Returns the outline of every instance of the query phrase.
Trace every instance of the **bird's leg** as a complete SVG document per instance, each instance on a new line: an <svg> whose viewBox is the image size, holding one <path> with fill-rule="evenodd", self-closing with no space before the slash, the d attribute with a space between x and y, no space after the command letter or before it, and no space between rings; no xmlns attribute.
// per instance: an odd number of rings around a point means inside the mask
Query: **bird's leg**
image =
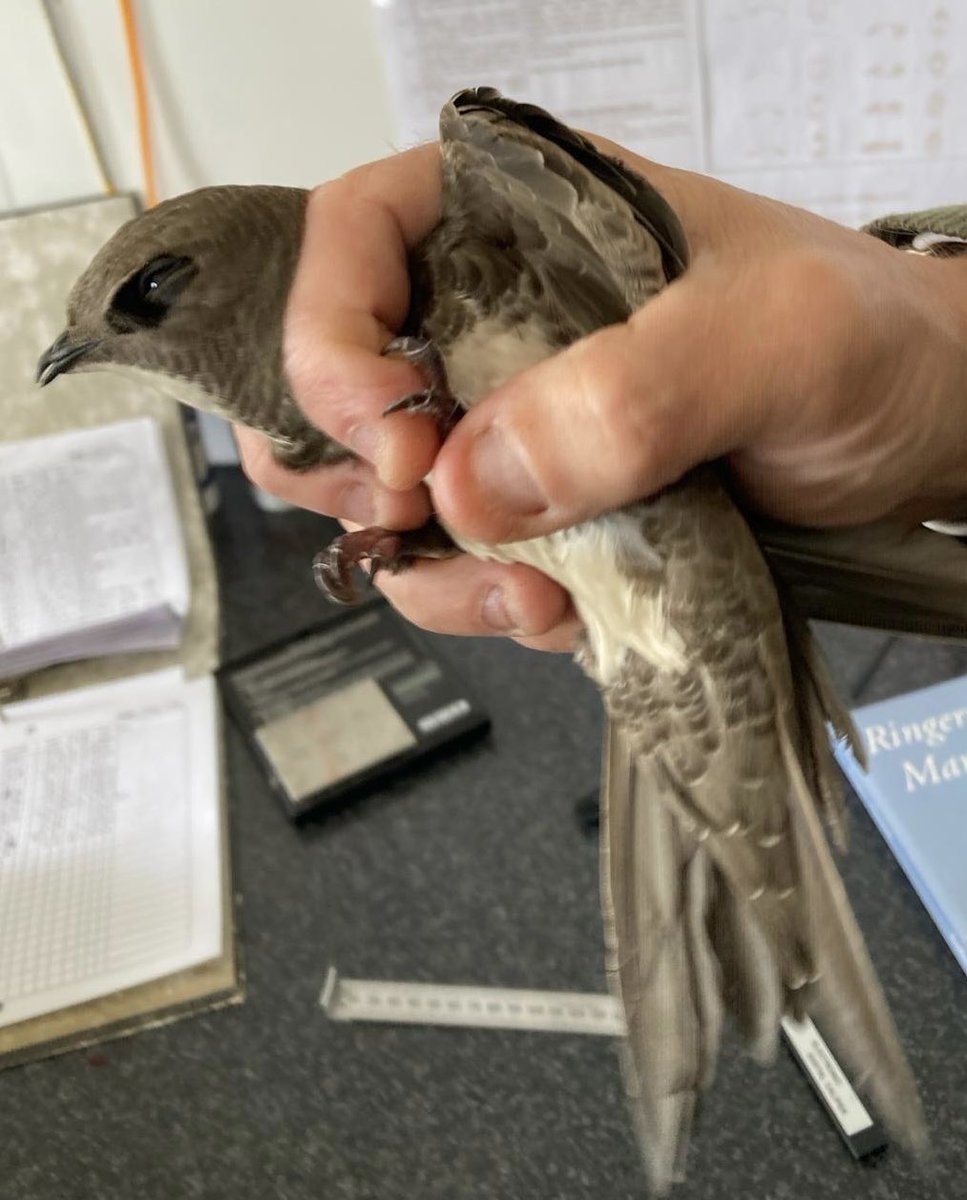
<svg viewBox="0 0 967 1200"><path fill-rule="evenodd" d="M461 552L436 519L432 518L415 530L395 531L376 526L343 534L317 555L312 566L317 586L332 600L346 605L358 603L361 598L354 569L368 561L370 581L381 571L396 574L414 565L418 560L449 558ZM404 396L384 409L384 414L400 411L427 413L435 419L443 438L463 413L450 391L443 361L433 343L426 339L404 336L395 338L383 349L383 355L400 358L415 365L427 378L427 388Z"/></svg>
<svg viewBox="0 0 967 1200"><path fill-rule="evenodd" d="M327 548L316 555L313 564L314 577L318 587L333 601L349 605L358 603L362 597L355 578L355 568L365 561L370 564L369 577L371 581L380 570L396 575L422 559L443 559L459 554L459 549L435 519L431 518L422 526L413 530L395 531L376 526L349 532L334 539Z"/></svg>
<svg viewBox="0 0 967 1200"><path fill-rule="evenodd" d="M434 418L443 438L453 428L461 414L461 407L450 391L444 363L435 345L430 340L409 336L401 336L391 340L382 351L384 356L399 358L416 366L427 378L427 387L421 391L410 393L393 402L384 409L383 415L400 411L426 413Z"/></svg>

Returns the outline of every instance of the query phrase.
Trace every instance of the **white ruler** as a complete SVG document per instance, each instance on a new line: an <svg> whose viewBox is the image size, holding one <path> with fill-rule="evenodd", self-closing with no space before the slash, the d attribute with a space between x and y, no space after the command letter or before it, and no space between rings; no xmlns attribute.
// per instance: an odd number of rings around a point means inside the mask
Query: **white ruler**
<svg viewBox="0 0 967 1200"><path fill-rule="evenodd" d="M621 1004L611 995L343 978L330 966L319 1001L330 1020L452 1026L620 1036L627 1032ZM812 1021L808 1017L801 1021L784 1018L781 1027L792 1052L854 1156L863 1157L886 1144L882 1131L863 1104Z"/></svg>
<svg viewBox="0 0 967 1200"><path fill-rule="evenodd" d="M329 969L319 1002L328 1016L335 1020L460 1026L622 1036L626 1030L621 1006L610 995L340 978L334 968Z"/></svg>

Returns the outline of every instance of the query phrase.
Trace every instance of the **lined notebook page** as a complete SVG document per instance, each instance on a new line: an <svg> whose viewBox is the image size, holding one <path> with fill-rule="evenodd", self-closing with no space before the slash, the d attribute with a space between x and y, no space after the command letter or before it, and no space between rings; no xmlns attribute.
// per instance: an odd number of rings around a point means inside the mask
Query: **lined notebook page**
<svg viewBox="0 0 967 1200"><path fill-rule="evenodd" d="M221 845L215 688L211 677L187 682L175 671L5 709L0 735L0 1027L168 975L218 956L222 949Z"/></svg>

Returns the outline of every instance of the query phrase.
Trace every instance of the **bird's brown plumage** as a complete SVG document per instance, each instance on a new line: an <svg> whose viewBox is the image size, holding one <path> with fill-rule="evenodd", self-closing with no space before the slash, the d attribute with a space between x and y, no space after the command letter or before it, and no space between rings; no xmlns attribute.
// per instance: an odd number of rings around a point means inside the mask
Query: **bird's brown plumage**
<svg viewBox="0 0 967 1200"><path fill-rule="evenodd" d="M660 1191L680 1175L696 1101L713 1077L723 1020L730 1015L763 1058L772 1052L783 1012L810 1012L861 1079L899 1138L918 1146L925 1136L916 1089L820 828L820 813L838 829L841 804L825 723L848 737L850 722L831 689L804 622L779 592L759 546L717 467L707 465L649 500L542 539L502 546L463 545L474 553L537 565L568 587L587 627L582 664L600 684L610 719L605 757L603 893L609 969L628 1018L627 1078L652 1184ZM442 114L442 221L414 254L414 299L406 331L433 342L455 401L467 408L505 377L604 325L623 320L686 267L686 239L671 209L649 184L541 111L481 89L457 95ZM98 339L85 365L127 364L191 379L216 407L271 434L284 456L298 465L336 460L347 452L307 424L290 398L281 371L281 317L301 237L304 196L285 189L230 189L198 192L138 218L102 251L73 293L68 337ZM853 615L875 594L884 623L965 632L965 561L933 547L918 553L893 606L883 563L901 566L905 544L890 530L864 565L864 538L838 534L835 550L824 556L822 536L773 528L772 539L798 570L797 586L834 614L838 580L849 579ZM115 290L157 253L189 255L198 269L173 319L126 336L104 331Z"/></svg>
<svg viewBox="0 0 967 1200"><path fill-rule="evenodd" d="M917 1090L816 819L817 807L838 814L838 784L828 746L825 717L849 730L844 712L826 713L830 695L808 669L816 654L805 627L784 615L775 583L747 523L731 499L719 470L707 465L648 501L535 541L495 547L462 544L477 553L538 566L568 588L589 633L581 658L601 687L610 720L603 796L603 895L611 974L625 1009L629 1032L626 1074L652 1182L659 1192L680 1175L697 1097L713 1078L723 1017L731 1014L763 1057L772 1054L783 1013L822 1013L826 1035L863 1076L885 1119L912 1145L924 1137ZM529 355L536 339L546 355L605 324L623 320L684 269L685 237L671 209L647 186L625 187L625 172L549 117L481 92L460 96L443 114L443 220L423 250L433 298L418 324L444 357L455 396L466 408L503 379L494 370L494 347L517 341ZM477 343L484 327L489 352Z"/></svg>
<svg viewBox="0 0 967 1200"><path fill-rule="evenodd" d="M126 223L94 258L68 298L68 333L72 340L92 344L73 370L112 368L151 375L160 386L175 382L179 398L263 430L272 439L278 458L296 468L344 458L348 453L309 424L284 388L282 354L283 299L289 290L299 250L307 195L302 189L255 186L242 188L208 188L174 198ZM192 266L193 276L160 326L129 319L119 298L161 257L178 257Z"/></svg>

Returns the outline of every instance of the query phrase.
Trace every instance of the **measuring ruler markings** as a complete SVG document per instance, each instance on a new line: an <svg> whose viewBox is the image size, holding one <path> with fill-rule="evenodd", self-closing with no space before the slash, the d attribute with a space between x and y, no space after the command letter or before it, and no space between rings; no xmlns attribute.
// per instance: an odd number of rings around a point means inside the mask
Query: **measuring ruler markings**
<svg viewBox="0 0 967 1200"><path fill-rule="evenodd" d="M625 1028L621 1007L608 995L387 981L347 979L339 977L334 968L330 968L320 999L321 1005L331 1019L343 1021L367 1021L510 1029L623 1036Z"/></svg>
<svg viewBox="0 0 967 1200"><path fill-rule="evenodd" d="M627 1029L619 1000L607 994L548 991L343 978L330 966L320 997L320 1005L330 1019L347 1022L435 1025L601 1035L621 1038ZM813 1022L807 1017L800 1021L786 1017L781 1024L789 1048L854 1157L866 1156L888 1144L882 1130L860 1099Z"/></svg>

